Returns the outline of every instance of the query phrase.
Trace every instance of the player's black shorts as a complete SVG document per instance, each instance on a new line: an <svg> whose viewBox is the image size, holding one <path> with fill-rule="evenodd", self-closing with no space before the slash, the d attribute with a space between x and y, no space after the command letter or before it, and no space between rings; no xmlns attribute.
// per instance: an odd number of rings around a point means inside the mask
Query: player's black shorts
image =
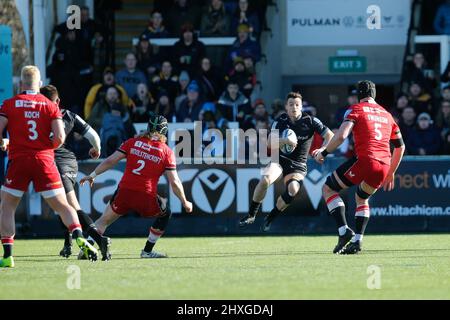
<svg viewBox="0 0 450 320"><path fill-rule="evenodd" d="M342 164L335 170L338 177L347 187L350 187L354 185L352 182L347 179L345 175L350 168L356 163L357 159L356 157L352 157Z"/></svg>
<svg viewBox="0 0 450 320"><path fill-rule="evenodd" d="M74 191L75 183L76 185L77 180L76 180L78 172L78 165L76 161L68 162L66 161L62 162L58 162L57 160L56 164L61 177L61 178L66 194L72 191Z"/></svg>
<svg viewBox="0 0 450 320"><path fill-rule="evenodd" d="M289 174L296 173L303 174L301 175L306 176L307 172L307 165L302 163L291 160L280 156L279 159L279 164L281 165L283 172L283 176L285 176Z"/></svg>

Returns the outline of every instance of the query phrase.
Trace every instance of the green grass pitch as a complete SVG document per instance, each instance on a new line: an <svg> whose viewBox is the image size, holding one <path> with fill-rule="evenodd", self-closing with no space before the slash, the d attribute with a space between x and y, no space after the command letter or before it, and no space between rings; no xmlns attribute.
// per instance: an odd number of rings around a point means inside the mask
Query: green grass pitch
<svg viewBox="0 0 450 320"><path fill-rule="evenodd" d="M139 254L146 238L132 239L119 238L113 239L112 248L113 259L108 262L77 261L75 255L66 260L57 256L62 240L17 240L14 248L16 269L0 269L0 299L450 299L450 235L429 235L396 235L386 236L366 235L363 254L353 256L338 256L330 253L337 238L330 236L252 237L227 237L161 238L155 249L169 254L169 259L140 259ZM80 289L67 289L68 269L72 265L80 266ZM369 289L367 285L369 275L368 267L374 265L380 268L380 289Z"/></svg>

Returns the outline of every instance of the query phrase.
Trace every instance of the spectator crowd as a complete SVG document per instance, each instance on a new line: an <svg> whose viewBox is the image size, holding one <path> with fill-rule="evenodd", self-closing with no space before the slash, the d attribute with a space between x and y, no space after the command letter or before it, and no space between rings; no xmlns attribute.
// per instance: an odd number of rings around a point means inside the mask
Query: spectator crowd
<svg viewBox="0 0 450 320"><path fill-rule="evenodd" d="M83 7L81 11L82 30L68 30L63 23L55 28L60 35L56 43L56 50L47 71L51 81L59 90L64 107L78 113L101 134L103 146L103 157L112 153L122 141L136 134L133 123L146 123L151 112L162 114L171 122L191 122L203 119L205 128L227 128L228 122L238 122L241 128L268 129L272 120L277 118L284 109L283 101L275 100L269 107L263 100L258 99L256 66L260 62L262 54L259 40L264 26L264 12L255 0L210 0L200 1L178 0L155 0L147 27L142 25L142 33L137 35L138 43L126 55L121 70L99 64L107 32L89 18L89 8ZM398 121L405 139L408 155L450 154L450 85L440 90L440 82L450 82L450 62L444 74L439 77L428 67L424 54L416 53L407 69L405 77L408 84L407 90L398 94L395 106L390 110ZM236 37L232 46L206 46L199 37ZM338 127L348 106L357 102L357 95L354 89L349 92L347 104L336 111L332 128ZM443 32L449 32L448 5L440 10L434 26ZM158 46L153 43L156 38L177 38L176 44L169 47ZM353 153L351 141L347 141L338 151L338 155L349 156ZM318 110L305 101L303 110L314 115ZM76 146L82 151L84 146L80 143Z"/></svg>

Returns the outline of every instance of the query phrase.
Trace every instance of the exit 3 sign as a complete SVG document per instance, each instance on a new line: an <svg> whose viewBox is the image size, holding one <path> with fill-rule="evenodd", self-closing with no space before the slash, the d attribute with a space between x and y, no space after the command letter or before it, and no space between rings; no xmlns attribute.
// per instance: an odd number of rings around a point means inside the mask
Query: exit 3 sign
<svg viewBox="0 0 450 320"><path fill-rule="evenodd" d="M329 73L350 73L365 72L367 67L366 57L353 56L349 57L341 56L336 56L332 57L329 57Z"/></svg>

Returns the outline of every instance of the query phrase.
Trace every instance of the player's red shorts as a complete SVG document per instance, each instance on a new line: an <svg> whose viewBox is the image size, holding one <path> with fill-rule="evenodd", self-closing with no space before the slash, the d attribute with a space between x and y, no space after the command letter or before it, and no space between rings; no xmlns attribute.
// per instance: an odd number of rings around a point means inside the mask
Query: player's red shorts
<svg viewBox="0 0 450 320"><path fill-rule="evenodd" d="M164 213L164 210L162 209L160 201L157 194L150 194L129 189L122 188L118 188L113 196L111 200L111 207L116 214L120 215L124 215L132 211L137 212L140 216L145 217L155 217L160 215Z"/></svg>
<svg viewBox="0 0 450 320"><path fill-rule="evenodd" d="M352 158L338 168L336 172L339 178L348 186L357 185L364 181L366 183L373 188L377 189L381 186L385 179L387 175L390 165L386 164L374 159L366 158L356 159L358 158Z"/></svg>
<svg viewBox="0 0 450 320"><path fill-rule="evenodd" d="M20 198L28 189L28 185L32 182L36 191L41 193L44 198L52 197L64 191L59 173L52 157L48 155L29 155L13 158L15 159L9 161L5 181L2 190Z"/></svg>

